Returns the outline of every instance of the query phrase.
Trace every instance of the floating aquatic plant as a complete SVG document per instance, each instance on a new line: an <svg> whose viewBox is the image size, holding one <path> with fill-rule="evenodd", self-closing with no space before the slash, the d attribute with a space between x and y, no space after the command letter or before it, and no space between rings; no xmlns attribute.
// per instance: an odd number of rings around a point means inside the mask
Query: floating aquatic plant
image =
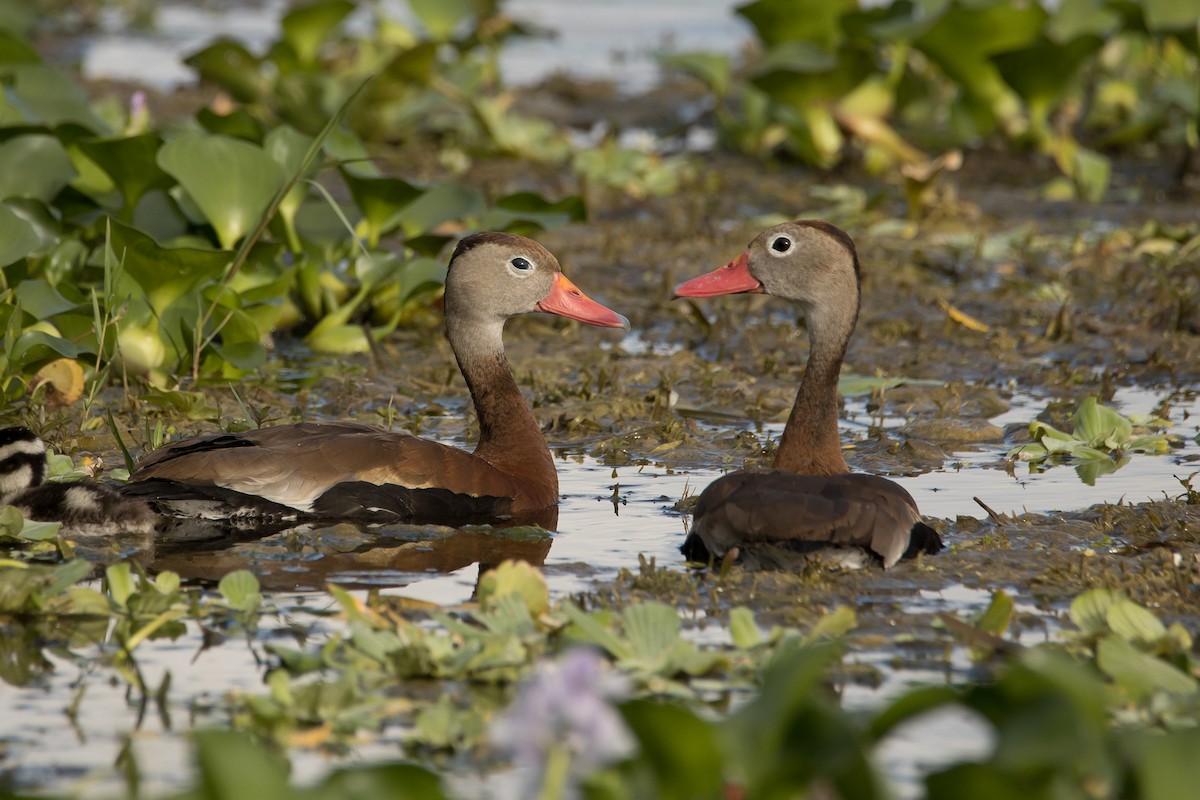
<svg viewBox="0 0 1200 800"><path fill-rule="evenodd" d="M1072 431L1067 433L1037 419L1030 423L1029 432L1032 441L1012 449L1008 457L1028 461L1037 466L1044 466L1064 460L1074 460L1081 480L1091 486L1100 475L1116 471L1128 461L1127 453L1163 454L1170 448L1167 434L1146 432L1167 425L1167 421L1151 416L1125 417L1115 410L1100 404L1095 397L1087 397L1072 416Z"/></svg>

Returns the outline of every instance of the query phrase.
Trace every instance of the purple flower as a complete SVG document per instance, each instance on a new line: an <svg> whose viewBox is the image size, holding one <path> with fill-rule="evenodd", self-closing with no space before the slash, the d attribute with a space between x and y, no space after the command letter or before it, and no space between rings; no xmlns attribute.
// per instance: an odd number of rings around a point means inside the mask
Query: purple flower
<svg viewBox="0 0 1200 800"><path fill-rule="evenodd" d="M542 662L522 688L511 707L497 718L490 731L490 740L500 750L512 756L515 765L527 778L522 797L536 796L530 790L553 783L564 783L562 797L576 797L575 786L579 780L597 768L625 757L633 750L633 737L609 701L626 696L628 689L626 678L612 670L602 656L592 649L578 648L566 652L557 662Z"/></svg>

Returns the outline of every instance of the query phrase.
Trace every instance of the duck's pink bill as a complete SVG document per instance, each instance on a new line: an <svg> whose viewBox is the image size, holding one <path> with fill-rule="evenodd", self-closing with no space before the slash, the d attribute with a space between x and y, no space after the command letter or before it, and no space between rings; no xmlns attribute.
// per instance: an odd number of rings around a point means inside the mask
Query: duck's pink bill
<svg viewBox="0 0 1200 800"><path fill-rule="evenodd" d="M627 318L588 297L561 273L559 273L550 294L538 304L537 309L543 312L559 315L597 326L606 327L619 327L629 331L630 324Z"/></svg>
<svg viewBox="0 0 1200 800"><path fill-rule="evenodd" d="M762 283L752 276L748 267L748 252L743 252L738 258L713 271L684 282L675 288L673 297L704 297L751 292L762 292L763 288Z"/></svg>

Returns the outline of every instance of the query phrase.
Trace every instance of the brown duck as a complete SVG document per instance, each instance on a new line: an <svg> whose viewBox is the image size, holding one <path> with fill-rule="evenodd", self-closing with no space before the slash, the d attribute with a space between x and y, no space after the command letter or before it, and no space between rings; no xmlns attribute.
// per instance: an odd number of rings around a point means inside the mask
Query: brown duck
<svg viewBox="0 0 1200 800"><path fill-rule="evenodd" d="M479 417L480 439L473 453L417 437L350 422L309 422L265 428L241 433L219 433L169 444L142 459L123 492L144 498L162 514L210 519L271 522L320 519L454 523L473 520L512 518L544 520L558 503L558 481L554 462L537 423L508 366L501 338L507 318L538 310L599 326L629 328L627 319L586 296L562 274L557 259L530 238L488 231L463 238L453 253L445 282L446 331Z"/></svg>
<svg viewBox="0 0 1200 800"><path fill-rule="evenodd" d="M871 555L887 568L920 552L935 553L943 547L938 533L922 522L914 501L904 488L882 477L849 472L841 450L838 428L837 386L843 358L858 317L860 298L859 261L851 238L840 229L824 221L802 220L773 226L757 236L742 255L717 270L679 285L675 297L702 297L739 293L764 293L792 300L802 308L807 321L811 351L772 469L741 470L718 478L701 493L695 509L692 529L681 550L690 561L705 561L730 555L750 564L777 566L792 562L787 556L830 548L854 548Z"/></svg>

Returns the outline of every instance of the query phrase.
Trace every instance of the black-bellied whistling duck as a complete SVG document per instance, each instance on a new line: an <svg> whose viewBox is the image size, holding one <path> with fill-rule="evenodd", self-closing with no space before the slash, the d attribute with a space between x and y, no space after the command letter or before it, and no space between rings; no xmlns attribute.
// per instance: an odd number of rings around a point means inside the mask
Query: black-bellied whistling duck
<svg viewBox="0 0 1200 800"><path fill-rule="evenodd" d="M824 221L802 220L773 226L757 236L742 255L717 270L685 282L675 289L675 297L702 297L740 293L764 293L792 300L804 310L811 348L797 397L781 438L773 469L742 470L718 478L701 493L695 508L692 529L682 549L688 560L704 561L729 555L764 565L786 562L781 556L833 547L856 548L874 555L887 568L919 552L934 553L943 547L938 533L922 522L914 501L904 488L882 477L849 472L841 450L838 428L838 381L844 355L858 317L860 298L859 261L851 238L840 229Z"/></svg>
<svg viewBox="0 0 1200 800"><path fill-rule="evenodd" d="M90 534L123 532L148 533L154 530L156 515L147 505L139 500L122 497L109 486L87 481L44 483L47 470L45 443L26 427L16 426L0 429L0 505L13 505L32 521L59 522L71 532Z"/></svg>
<svg viewBox="0 0 1200 800"><path fill-rule="evenodd" d="M314 519L439 522L528 517L558 505L558 481L554 462L538 425L511 372L503 349L502 332L507 318L534 311L556 314L598 326L629 328L627 319L587 297L563 275L555 256L535 241L507 233L483 232L461 239L451 258L445 285L446 331L479 417L480 439L473 453L409 435L350 422L308 422L235 433L219 433L169 444L141 460L123 491L145 498L160 512L179 516L271 522Z"/></svg>

